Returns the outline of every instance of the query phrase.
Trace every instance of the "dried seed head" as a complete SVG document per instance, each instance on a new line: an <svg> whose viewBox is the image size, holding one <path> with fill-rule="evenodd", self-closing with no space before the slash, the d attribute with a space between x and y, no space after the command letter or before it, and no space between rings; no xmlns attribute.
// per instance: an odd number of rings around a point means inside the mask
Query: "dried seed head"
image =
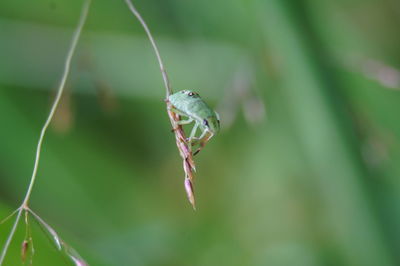
<svg viewBox="0 0 400 266"><path fill-rule="evenodd" d="M183 161L183 167L185 174L185 178L184 185L185 183L185 188L189 201L195 210L195 200L193 187L194 173L196 170L192 152L191 148L186 141L186 137L184 132L182 126L177 123L180 119L179 115L178 115L171 111L167 108L169 117L172 125L176 140L176 144ZM172 104L168 101L166 101L168 107Z"/></svg>
<svg viewBox="0 0 400 266"><path fill-rule="evenodd" d="M22 243L21 248L21 259L24 264L27 256L29 245L29 241L25 239Z"/></svg>
<svg viewBox="0 0 400 266"><path fill-rule="evenodd" d="M192 206L195 211L196 209L195 204L195 200L193 186L191 180L189 178L185 178L184 184L188 199Z"/></svg>

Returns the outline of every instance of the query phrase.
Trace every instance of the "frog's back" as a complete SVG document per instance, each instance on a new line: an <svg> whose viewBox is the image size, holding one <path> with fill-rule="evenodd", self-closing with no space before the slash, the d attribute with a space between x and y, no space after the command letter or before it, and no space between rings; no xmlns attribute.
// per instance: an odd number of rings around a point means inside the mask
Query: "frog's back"
<svg viewBox="0 0 400 266"><path fill-rule="evenodd" d="M178 110L182 112L195 119L200 120L213 116L215 116L215 112L205 103L197 93L187 90L182 90L184 91L179 91L169 96L169 100L172 105Z"/></svg>

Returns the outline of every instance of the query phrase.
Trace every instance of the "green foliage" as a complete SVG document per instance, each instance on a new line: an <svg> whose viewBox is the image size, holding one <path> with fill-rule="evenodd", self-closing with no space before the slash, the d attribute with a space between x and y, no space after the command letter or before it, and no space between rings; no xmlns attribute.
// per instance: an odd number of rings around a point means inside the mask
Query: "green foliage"
<svg viewBox="0 0 400 266"><path fill-rule="evenodd" d="M219 1L133 1L153 32L175 90L194 89L221 112L222 132L198 155L196 187L197 211L193 212L186 200L181 162L165 109L165 92L155 56L143 30L122 1L96 0L93 4L74 62L65 97L45 140L37 182L32 195L31 207L92 265L281 265L312 266L399 265L400 183L400 71L398 1L319 1L241 0ZM5 217L18 205L29 182L37 139L53 98L72 31L77 22L82 1L16 1L0 2L0 119L2 126L0 133L0 217ZM32 265L69 265L67 260L60 255L35 223L31 221L35 253ZM20 265L24 227L22 221L4 265ZM12 223L10 219L0 227L0 244L4 241ZM266 117L262 116L260 102L266 105ZM231 114L233 124L224 123ZM250 120L258 115L262 120Z"/></svg>

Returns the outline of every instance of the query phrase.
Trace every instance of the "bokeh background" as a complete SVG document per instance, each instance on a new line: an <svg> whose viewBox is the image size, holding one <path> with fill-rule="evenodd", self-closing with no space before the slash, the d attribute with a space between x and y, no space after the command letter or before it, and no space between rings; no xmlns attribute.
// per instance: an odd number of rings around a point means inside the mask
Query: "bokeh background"
<svg viewBox="0 0 400 266"><path fill-rule="evenodd" d="M223 1L139 0L133 1L153 32L175 89L194 89L222 114L222 130L197 157L196 193L198 210L194 212L187 201L183 186L184 173L165 109L165 92L155 56L144 32L123 1L94 0L81 40L63 100L45 140L37 182L32 195L31 207L92 265L156 265L385 266L400 265L400 2L396 0L342 0L332 1L310 0L227 0ZM63 62L83 1L41 0L32 1L14 0L0 2L0 216L5 217L21 203L32 169L36 143L62 73ZM69 261L57 251L32 219L35 253L32 265L70 265ZM4 265L21 265L20 252L25 226L21 223ZM2 244L12 224L11 220L0 226L0 239Z"/></svg>

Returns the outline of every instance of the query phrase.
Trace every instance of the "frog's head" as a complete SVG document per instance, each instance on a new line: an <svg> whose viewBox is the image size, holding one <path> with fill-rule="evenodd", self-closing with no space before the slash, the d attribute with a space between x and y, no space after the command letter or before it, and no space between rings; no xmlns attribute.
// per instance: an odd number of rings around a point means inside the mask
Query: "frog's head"
<svg viewBox="0 0 400 266"><path fill-rule="evenodd" d="M187 90L183 90L176 92L168 97L168 101L172 103L175 106L179 108L180 107L192 101L193 99L200 98L199 94L193 91Z"/></svg>

